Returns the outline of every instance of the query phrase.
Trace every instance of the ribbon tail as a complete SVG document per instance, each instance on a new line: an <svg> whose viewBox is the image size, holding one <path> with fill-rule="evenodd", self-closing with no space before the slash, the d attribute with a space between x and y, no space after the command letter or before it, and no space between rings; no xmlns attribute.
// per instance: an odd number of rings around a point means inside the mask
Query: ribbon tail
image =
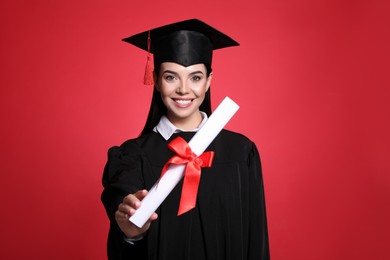
<svg viewBox="0 0 390 260"><path fill-rule="evenodd" d="M192 209L196 206L196 203L198 188L200 181L200 167L198 167L193 163L191 162L187 164L187 166L185 172L180 203L178 212L178 216L187 212Z"/></svg>

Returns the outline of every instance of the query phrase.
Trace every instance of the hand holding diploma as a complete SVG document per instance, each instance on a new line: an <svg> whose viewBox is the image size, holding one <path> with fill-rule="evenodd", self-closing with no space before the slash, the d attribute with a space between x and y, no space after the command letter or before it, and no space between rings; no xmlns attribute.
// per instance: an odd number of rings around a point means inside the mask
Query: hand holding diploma
<svg viewBox="0 0 390 260"><path fill-rule="evenodd" d="M151 222L157 218L157 214L153 213L147 221L142 227L138 227L129 221L129 217L131 217L141 205L141 200L149 193L145 190L141 190L135 193L127 195L123 200L121 204L119 204L118 209L115 214L115 218L118 225L127 238L136 238L140 236L147 231L149 227Z"/></svg>

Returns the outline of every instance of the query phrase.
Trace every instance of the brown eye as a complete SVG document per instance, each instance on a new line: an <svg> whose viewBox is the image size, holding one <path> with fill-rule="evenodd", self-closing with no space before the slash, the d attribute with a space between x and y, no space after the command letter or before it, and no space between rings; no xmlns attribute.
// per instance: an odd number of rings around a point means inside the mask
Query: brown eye
<svg viewBox="0 0 390 260"><path fill-rule="evenodd" d="M167 75L163 78L168 81L172 81L176 79L174 76L170 75Z"/></svg>
<svg viewBox="0 0 390 260"><path fill-rule="evenodd" d="M201 80L201 77L199 76L196 76L192 77L193 82L194 81L198 81Z"/></svg>

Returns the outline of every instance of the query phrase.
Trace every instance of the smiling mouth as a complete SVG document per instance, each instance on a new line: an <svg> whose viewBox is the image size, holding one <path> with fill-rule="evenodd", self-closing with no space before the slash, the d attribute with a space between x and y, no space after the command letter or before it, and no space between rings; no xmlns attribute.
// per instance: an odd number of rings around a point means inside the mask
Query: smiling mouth
<svg viewBox="0 0 390 260"><path fill-rule="evenodd" d="M192 101L192 99L174 99L175 102L181 105L187 105L191 103Z"/></svg>

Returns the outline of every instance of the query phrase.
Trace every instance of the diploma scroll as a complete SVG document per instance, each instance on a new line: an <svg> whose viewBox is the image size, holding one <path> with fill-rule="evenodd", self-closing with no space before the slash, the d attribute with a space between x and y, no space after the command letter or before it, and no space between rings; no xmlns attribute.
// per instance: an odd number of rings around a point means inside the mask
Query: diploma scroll
<svg viewBox="0 0 390 260"><path fill-rule="evenodd" d="M141 206L129 220L138 227L142 227L174 188L183 176L185 165L177 165L171 164L163 177L159 179L157 186L157 183L150 189L148 194L142 201ZM207 121L197 133L191 139L188 144L193 152L197 156L201 155L233 116L240 107L233 101L230 98L226 97L215 110Z"/></svg>

